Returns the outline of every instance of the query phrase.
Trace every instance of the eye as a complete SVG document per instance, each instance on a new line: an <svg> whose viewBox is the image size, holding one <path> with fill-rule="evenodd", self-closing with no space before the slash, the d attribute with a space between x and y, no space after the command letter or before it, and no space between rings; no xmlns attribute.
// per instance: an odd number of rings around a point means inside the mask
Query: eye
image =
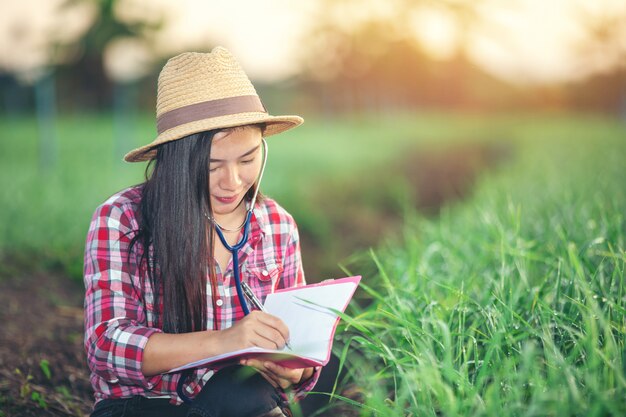
<svg viewBox="0 0 626 417"><path fill-rule="evenodd" d="M241 160L241 163L244 164L249 164L253 162L254 162L255 158L253 157L254 158L244 159L246 160Z"/></svg>

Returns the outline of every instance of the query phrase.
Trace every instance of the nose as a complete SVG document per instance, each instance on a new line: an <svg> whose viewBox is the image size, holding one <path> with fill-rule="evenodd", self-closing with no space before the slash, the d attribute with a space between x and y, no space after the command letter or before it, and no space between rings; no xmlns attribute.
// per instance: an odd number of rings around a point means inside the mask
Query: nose
<svg viewBox="0 0 626 417"><path fill-rule="evenodd" d="M241 186L242 182L239 172L238 166L234 165L227 165L223 171L223 175L220 182L220 185L224 190L235 191Z"/></svg>

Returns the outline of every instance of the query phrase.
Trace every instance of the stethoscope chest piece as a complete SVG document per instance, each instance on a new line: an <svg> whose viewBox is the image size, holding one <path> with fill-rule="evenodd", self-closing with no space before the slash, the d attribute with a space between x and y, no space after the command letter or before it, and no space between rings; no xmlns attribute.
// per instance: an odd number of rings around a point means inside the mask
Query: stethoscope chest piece
<svg viewBox="0 0 626 417"><path fill-rule="evenodd" d="M231 252L233 267L233 275L235 279L235 284L238 298L245 316L249 314L249 310L241 284L241 273L239 263L238 251L241 250L248 240L250 221L252 213L252 209L249 209L246 214L246 217L241 238L235 245L229 245L224 235L219 226L215 226L216 233L224 247Z"/></svg>

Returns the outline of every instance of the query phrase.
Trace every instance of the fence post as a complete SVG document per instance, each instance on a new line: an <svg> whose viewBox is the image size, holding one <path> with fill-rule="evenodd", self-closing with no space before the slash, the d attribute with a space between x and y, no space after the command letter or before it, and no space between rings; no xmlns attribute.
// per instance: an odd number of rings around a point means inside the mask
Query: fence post
<svg viewBox="0 0 626 417"><path fill-rule="evenodd" d="M113 104L114 124L114 157L116 161L120 162L124 154L130 150L131 139L133 124L135 113L136 89L134 84L129 82L128 83L114 82Z"/></svg>
<svg viewBox="0 0 626 417"><path fill-rule="evenodd" d="M39 133L39 166L40 172L48 172L52 170L56 164L58 156L57 136L55 131L56 101L55 81L52 71L47 70L42 75L35 83L35 99L36 111Z"/></svg>

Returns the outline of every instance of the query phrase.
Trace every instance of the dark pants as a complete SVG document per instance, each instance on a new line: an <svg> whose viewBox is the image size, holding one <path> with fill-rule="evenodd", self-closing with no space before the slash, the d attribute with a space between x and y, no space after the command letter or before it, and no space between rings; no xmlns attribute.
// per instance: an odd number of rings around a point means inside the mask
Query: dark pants
<svg viewBox="0 0 626 417"><path fill-rule="evenodd" d="M281 397L275 388L264 379L262 375L247 367L233 366L221 370L211 377L191 404L174 405L170 404L168 399L150 399L140 396L124 399L114 399L102 400L97 404L91 417L157 417L161 416L184 417L198 416L203 417L229 417L233 416L254 417L262 415L278 407L287 408Z"/></svg>

